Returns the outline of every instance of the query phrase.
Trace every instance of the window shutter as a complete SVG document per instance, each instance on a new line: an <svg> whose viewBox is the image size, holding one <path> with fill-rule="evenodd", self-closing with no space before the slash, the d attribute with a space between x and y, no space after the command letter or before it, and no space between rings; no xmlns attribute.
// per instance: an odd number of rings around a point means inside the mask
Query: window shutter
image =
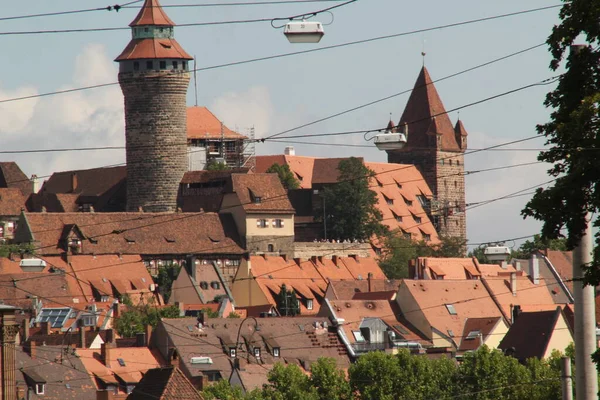
<svg viewBox="0 0 600 400"><path fill-rule="evenodd" d="M281 227L284 227L284 220L283 219L279 221L281 221Z"/></svg>
<svg viewBox="0 0 600 400"><path fill-rule="evenodd" d="M261 221L259 218L257 221L257 227L261 227Z"/></svg>

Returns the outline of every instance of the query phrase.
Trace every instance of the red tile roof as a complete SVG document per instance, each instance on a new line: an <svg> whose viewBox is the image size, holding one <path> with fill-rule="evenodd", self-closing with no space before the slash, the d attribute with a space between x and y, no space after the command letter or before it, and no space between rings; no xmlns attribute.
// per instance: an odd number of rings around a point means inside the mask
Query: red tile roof
<svg viewBox="0 0 600 400"><path fill-rule="evenodd" d="M76 170L59 172L53 173L49 179L44 182L40 192L47 193L59 193L63 194L70 193L76 193L85 196L99 196L114 188L114 186L124 181L127 175L127 171L125 166L120 166L116 167L105 167L82 170Z"/></svg>
<svg viewBox="0 0 600 400"><path fill-rule="evenodd" d="M175 39L170 39L162 38L160 39L147 38L143 39L132 39L124 50L114 61L120 61L142 59L180 59L189 60L193 59L178 43ZM178 72L170 72L174 74Z"/></svg>
<svg viewBox="0 0 600 400"><path fill-rule="evenodd" d="M222 135L226 139L239 139L243 140L248 138L247 137L226 127L214 114L205 107L201 106L193 106L187 108L187 139L221 139Z"/></svg>
<svg viewBox="0 0 600 400"><path fill-rule="evenodd" d="M462 351L475 350L483 344L481 338L484 343L488 336L497 325L503 323L501 317L497 317L493 318L469 318L466 320L461 342L458 350ZM469 333L479 331L482 337L469 337Z"/></svg>
<svg viewBox="0 0 600 400"><path fill-rule="evenodd" d="M33 186L30 180L23 172L15 162L0 162L0 188L16 188L20 189L24 196L26 196L32 193Z"/></svg>
<svg viewBox="0 0 600 400"><path fill-rule="evenodd" d="M426 68L423 67L420 72L401 118L398 125L408 124L408 141L404 151L408 151L412 148L424 148L428 147L429 139L429 135L433 134L441 135L442 139L442 150L453 151L459 151L460 149L455 137L455 131L449 118L439 95Z"/></svg>
<svg viewBox="0 0 600 400"><path fill-rule="evenodd" d="M20 189L16 188L0 188L0 216L14 216L19 215L21 211L25 206L25 198L22 193Z"/></svg>
<svg viewBox="0 0 600 400"><path fill-rule="evenodd" d="M468 136L468 134L462 122L463 121L459 119L456 124L455 127L455 132L461 136Z"/></svg>
<svg viewBox="0 0 600 400"><path fill-rule="evenodd" d="M63 254L65 242L63 230L77 227L83 236L82 241L81 254L116 254L153 255L198 254L244 254L244 250L239 244L238 233L231 215L221 215L213 213L24 213L16 234L18 242L35 241L38 254Z"/></svg>
<svg viewBox="0 0 600 400"><path fill-rule="evenodd" d="M145 0L144 4L141 8L138 14L135 19L131 22L129 26L131 27L143 25L168 26L174 26L175 24L167 15L164 11L160 4L158 0Z"/></svg>
<svg viewBox="0 0 600 400"><path fill-rule="evenodd" d="M328 284L328 289L331 289L332 297L327 296L332 300L352 300L357 293L369 293L369 280L331 280ZM371 290L374 292L383 292L392 291L397 292L399 286L402 280L375 279L371 279Z"/></svg>
<svg viewBox="0 0 600 400"><path fill-rule="evenodd" d="M573 294L573 255L572 251L565 251L545 250L541 252L547 257L547 258L560 276L560 277L568 288Z"/></svg>
<svg viewBox="0 0 600 400"><path fill-rule="evenodd" d="M257 173L253 174L231 174L231 191L236 194L246 213L294 213L294 209L289 200L287 192L281 183L277 174L272 173ZM260 202L254 201L258 197L262 198Z"/></svg>
<svg viewBox="0 0 600 400"><path fill-rule="evenodd" d="M199 392L185 376L182 371L175 367L168 367L166 368L157 368L148 370L136 386L131 394L127 398L127 400L144 400L150 398L161 400L175 400L179 399L196 400L203 400L203 396Z"/></svg>

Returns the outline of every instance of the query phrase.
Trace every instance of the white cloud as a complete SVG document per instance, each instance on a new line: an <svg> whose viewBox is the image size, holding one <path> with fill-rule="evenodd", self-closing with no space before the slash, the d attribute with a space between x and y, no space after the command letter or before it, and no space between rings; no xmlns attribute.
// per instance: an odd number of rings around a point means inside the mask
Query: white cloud
<svg viewBox="0 0 600 400"><path fill-rule="evenodd" d="M119 146L124 144L124 122L123 99L119 86L115 85L103 88L93 89L23 101L0 104L0 134L4 149L26 149ZM11 156L1 156L3 160L16 160L25 173L45 176L57 171L73 169L83 169L124 162L124 150L102 150L98 151L24 154ZM74 74L71 82L56 89L63 90L109 82L117 82L117 67L107 55L102 45L90 44L82 49L81 53L76 57ZM37 89L30 87L23 87L9 92L0 91L0 98L9 98L38 93Z"/></svg>

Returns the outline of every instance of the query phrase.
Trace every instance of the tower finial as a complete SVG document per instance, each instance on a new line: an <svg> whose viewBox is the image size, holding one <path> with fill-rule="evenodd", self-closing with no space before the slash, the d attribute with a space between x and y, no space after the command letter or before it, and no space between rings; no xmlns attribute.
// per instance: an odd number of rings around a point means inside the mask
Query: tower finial
<svg viewBox="0 0 600 400"><path fill-rule="evenodd" d="M422 53L421 51L423 67L425 66L425 58L426 54L425 47L426 40L424 39L423 38L422 49Z"/></svg>

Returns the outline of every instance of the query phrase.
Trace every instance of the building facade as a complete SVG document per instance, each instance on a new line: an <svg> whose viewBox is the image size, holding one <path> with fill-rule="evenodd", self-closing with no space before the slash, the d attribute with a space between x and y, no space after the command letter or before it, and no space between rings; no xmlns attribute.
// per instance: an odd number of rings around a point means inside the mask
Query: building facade
<svg viewBox="0 0 600 400"><path fill-rule="evenodd" d="M398 125L394 128L393 123L388 124L389 130L407 130L407 145L402 149L388 150L388 162L400 164L413 164L419 169L433 193L433 199L430 206L434 225L439 235L466 238L464 159L464 153L467 147L467 132L460 120L453 126L427 70L424 66L419 75Z"/></svg>
<svg viewBox="0 0 600 400"><path fill-rule="evenodd" d="M174 38L174 24L165 13L157 0L146 0L140 12L130 25L132 32L132 40L116 60L120 64L119 81L125 101L127 179L127 211L137 211L141 208L150 212L175 211L179 184L187 168L186 96L190 78L188 64L192 57L183 50Z"/></svg>

